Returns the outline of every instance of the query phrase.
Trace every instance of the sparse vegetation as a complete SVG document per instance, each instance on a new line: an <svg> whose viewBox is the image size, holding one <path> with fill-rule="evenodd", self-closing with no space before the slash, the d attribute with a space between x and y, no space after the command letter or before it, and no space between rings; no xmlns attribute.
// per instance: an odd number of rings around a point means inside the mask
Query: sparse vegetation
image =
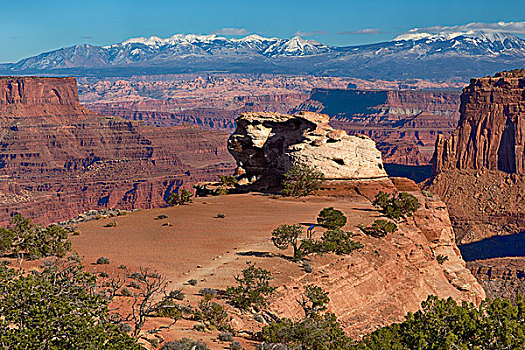
<svg viewBox="0 0 525 350"><path fill-rule="evenodd" d="M284 175L284 179L282 183L283 189L283 193L288 196L301 197L306 196L319 189L324 179L324 175L319 170L301 162L296 162Z"/></svg>
<svg viewBox="0 0 525 350"><path fill-rule="evenodd" d="M279 344L287 347L277 347L277 349L296 349L300 348L309 349L321 349L332 350L349 349L352 343L351 339L347 337L338 322L336 316L332 313L321 314L320 312L326 310L326 305L329 300L327 292L316 286L306 286L304 298L299 302L305 311L305 317L301 320L295 320L284 318L278 321L275 321L264 327L258 335L259 340L263 341L268 344L266 348L271 349L275 348L269 344Z"/></svg>
<svg viewBox="0 0 525 350"><path fill-rule="evenodd" d="M225 342L229 342L233 341L233 335L229 332L223 332L218 335L218 340L221 341Z"/></svg>
<svg viewBox="0 0 525 350"><path fill-rule="evenodd" d="M168 199L168 204L172 206L185 205L189 204L193 202L193 194L189 191L183 188L180 188L177 193L174 192L170 194L169 198Z"/></svg>
<svg viewBox="0 0 525 350"><path fill-rule="evenodd" d="M10 225L6 228L0 228L0 255L17 254L21 259L25 256L34 259L50 256L64 257L71 248L68 231L60 226L54 224L44 227L35 224L29 219L24 218L22 215L16 215L10 220Z"/></svg>
<svg viewBox="0 0 525 350"><path fill-rule="evenodd" d="M219 182L224 186L233 187L238 184L238 180L232 175L219 175Z"/></svg>
<svg viewBox="0 0 525 350"><path fill-rule="evenodd" d="M397 231L397 225L393 222L383 219L379 219L374 221L374 222L371 226L367 227L363 225L358 226L364 233L370 235L374 237L383 237L390 233Z"/></svg>
<svg viewBox="0 0 525 350"><path fill-rule="evenodd" d="M109 222L105 225L104 226L104 227L108 227L108 228L112 227L116 227L118 225L116 220L113 220Z"/></svg>
<svg viewBox="0 0 525 350"><path fill-rule="evenodd" d="M154 219L157 220L163 220L168 218L168 215L164 214L160 214Z"/></svg>
<svg viewBox="0 0 525 350"><path fill-rule="evenodd" d="M333 208L334 207L324 208L319 214L317 218L317 223L329 229L340 229L346 224L347 220L346 216L340 211Z"/></svg>
<svg viewBox="0 0 525 350"><path fill-rule="evenodd" d="M450 260L449 259L448 256L444 255L437 255L436 258L437 262L441 265L446 261Z"/></svg>
<svg viewBox="0 0 525 350"><path fill-rule="evenodd" d="M352 233L343 231L344 230L337 229L333 230L327 230L323 235L320 240L314 244L315 249L314 252L323 253L333 252L334 253L340 255L350 254L352 251L360 249L364 246L359 242L352 240Z"/></svg>
<svg viewBox="0 0 525 350"><path fill-rule="evenodd" d="M356 348L362 350L397 349L525 349L525 302L522 296L517 297L514 305L507 299L484 300L478 308L470 303L463 302L460 306L451 298L442 301L435 296L430 296L422 304L422 309L414 313L408 313L404 322L390 325L375 331L364 337L364 339Z"/></svg>
<svg viewBox="0 0 525 350"><path fill-rule="evenodd" d="M300 260L303 256L303 252L299 248L299 237L303 234L303 230L300 225L296 224L292 225L282 224L272 231L272 241L275 246L279 249L284 250L291 246L293 247L293 257L294 261Z"/></svg>
<svg viewBox="0 0 525 350"><path fill-rule="evenodd" d="M198 283L198 281L194 279L190 279L188 282L188 284L192 286L196 286Z"/></svg>
<svg viewBox="0 0 525 350"><path fill-rule="evenodd" d="M256 309L259 309L267 305L267 298L273 294L276 288L270 286L269 283L273 278L271 272L260 267L256 267L251 262L247 262L248 267L242 270L242 275L234 277L238 285L234 287L227 288L226 292L226 296L234 306L246 310L252 307Z"/></svg>
<svg viewBox="0 0 525 350"><path fill-rule="evenodd" d="M221 213L218 213L216 216L216 218L225 218L225 214Z"/></svg>
<svg viewBox="0 0 525 350"><path fill-rule="evenodd" d="M204 322L204 325L211 329L216 329L220 331L231 331L231 326L229 323L229 317L223 306L213 301L212 300L212 296L206 295L199 303L198 310L194 310L193 319Z"/></svg>
<svg viewBox="0 0 525 350"><path fill-rule="evenodd" d="M412 216L415 211L420 207L420 204L416 197L408 193L404 192L399 193L397 196L393 194L391 195L387 193L380 191L376 196L372 204L377 207L380 207L383 214L389 218L396 220Z"/></svg>
<svg viewBox="0 0 525 350"><path fill-rule="evenodd" d="M230 349L233 350L241 350L243 349L242 344L238 341L232 341L230 344Z"/></svg>
<svg viewBox="0 0 525 350"><path fill-rule="evenodd" d="M96 261L96 263L97 265L110 264L110 259L105 257L99 257Z"/></svg>

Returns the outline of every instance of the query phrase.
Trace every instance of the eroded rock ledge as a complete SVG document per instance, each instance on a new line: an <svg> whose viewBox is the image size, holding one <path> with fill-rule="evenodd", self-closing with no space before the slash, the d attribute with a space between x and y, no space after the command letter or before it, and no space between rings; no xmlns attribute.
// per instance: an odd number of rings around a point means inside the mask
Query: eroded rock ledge
<svg viewBox="0 0 525 350"><path fill-rule="evenodd" d="M266 180L280 177L297 161L316 167L324 173L326 180L357 180L386 179L387 175L383 167L381 156L375 145L374 141L365 136L350 136L345 131L334 129L328 125L330 119L327 115L309 112L303 112L293 115L259 112L245 113L236 120L237 128L228 141L228 149L235 159L238 166L237 172L248 182L259 180Z"/></svg>

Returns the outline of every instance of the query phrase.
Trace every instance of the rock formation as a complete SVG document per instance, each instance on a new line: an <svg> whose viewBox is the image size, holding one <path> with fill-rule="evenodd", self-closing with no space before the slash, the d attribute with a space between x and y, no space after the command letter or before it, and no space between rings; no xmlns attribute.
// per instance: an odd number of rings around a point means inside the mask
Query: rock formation
<svg viewBox="0 0 525 350"><path fill-rule="evenodd" d="M459 126L449 139L439 137L436 143L434 162L435 174L444 169L479 169L498 170L509 173L525 174L525 71L501 72L492 77L471 79L470 85L464 89L461 98Z"/></svg>
<svg viewBox="0 0 525 350"><path fill-rule="evenodd" d="M381 155L375 146L374 141L364 136L348 136L344 130L336 130L329 126L329 116L308 112L302 112L292 116L273 113L260 113L254 112L244 114L236 120L237 128L228 141L228 149L235 159L239 168L237 172L250 180L263 180L281 176L297 161L316 167L323 172L327 180L356 180L383 179L387 176L382 164Z"/></svg>
<svg viewBox="0 0 525 350"><path fill-rule="evenodd" d="M439 90L435 91L417 90L368 90L346 89L314 89L308 100L293 109L296 111L309 111L328 114L332 119L331 126L347 131L350 134L362 134L370 137L376 142L382 154L384 162L408 165L425 165L430 163L435 142L438 134L450 135L456 126L459 115L459 91L453 90Z"/></svg>
<svg viewBox="0 0 525 350"><path fill-rule="evenodd" d="M123 209L156 207L164 204L167 194L184 183L215 179L218 174L231 172L231 159L226 150L226 134L213 131L206 131L193 127L152 128L118 118L98 115L79 104L75 78L1 77L0 82L0 141L2 145L0 152L0 222L6 222L13 213L19 212L40 222L47 223L71 217L90 209L118 207Z"/></svg>
<svg viewBox="0 0 525 350"><path fill-rule="evenodd" d="M427 197L422 195L416 184L408 180L393 178L397 190L406 191L416 196L422 205L413 217L398 226L399 232L379 239L360 234L357 239L366 246L361 252L331 260L327 258L312 258L316 265L322 264L312 272L299 277L278 289L279 298L271 303L272 310L279 316L292 317L302 313L298 304L304 286L310 284L318 285L329 292L330 301L329 310L335 312L347 332L354 337L368 333L379 327L403 320L407 312L416 312L420 307L420 303L430 295L436 295L441 298L451 297L457 300L478 303L485 298L485 292L467 268L455 243L455 239L446 205L436 197ZM444 255L449 259L440 265L436 260L437 255Z"/></svg>
<svg viewBox="0 0 525 350"><path fill-rule="evenodd" d="M469 86L465 88L461 96L460 117L459 125L450 138L439 137L436 142L433 160L433 172L435 177L425 185L427 189L440 195L448 205L459 242L466 243L499 234L515 233L525 229L525 213L523 209L525 199L522 194L525 187L525 70L497 73L494 77L472 79Z"/></svg>

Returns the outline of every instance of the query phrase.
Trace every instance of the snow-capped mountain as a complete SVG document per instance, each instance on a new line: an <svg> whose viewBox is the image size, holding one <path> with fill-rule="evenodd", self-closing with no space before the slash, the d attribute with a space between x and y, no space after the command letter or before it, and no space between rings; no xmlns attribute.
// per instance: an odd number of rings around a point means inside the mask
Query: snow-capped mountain
<svg viewBox="0 0 525 350"><path fill-rule="evenodd" d="M133 38L120 43L106 46L78 45L49 52L21 60L17 63L0 65L0 74L15 74L19 72L26 74L113 74L111 75L181 73L209 71L302 74L348 75L356 77L390 79L412 78L439 79L461 79L471 76L485 75L505 69L525 67L525 40L510 34L489 32L469 31L453 33L434 33L412 32L398 36L391 41L365 45L346 47L328 46L312 40L306 40L297 36L290 39L270 38L254 35L234 39L213 35L177 34L167 38L153 36Z"/></svg>

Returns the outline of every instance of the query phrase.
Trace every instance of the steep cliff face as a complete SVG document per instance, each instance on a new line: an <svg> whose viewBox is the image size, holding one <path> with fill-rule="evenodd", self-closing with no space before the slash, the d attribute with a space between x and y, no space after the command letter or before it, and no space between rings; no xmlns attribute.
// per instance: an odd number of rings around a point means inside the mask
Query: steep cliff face
<svg viewBox="0 0 525 350"><path fill-rule="evenodd" d="M231 161L225 147L226 135L219 132L205 131L190 127L154 129L117 118L98 115L81 106L78 101L75 78L10 78L0 78L1 101L0 106L0 182L5 191L0 202L0 221L5 222L11 214L18 212L45 223L73 216L85 210L106 207L136 208L162 206L167 193L184 183L213 179L218 174L231 169Z"/></svg>
<svg viewBox="0 0 525 350"><path fill-rule="evenodd" d="M472 79L469 86L464 89L461 99L459 126L449 139L441 137L437 140L434 158L434 168L435 174L444 169L479 169L498 170L509 173L525 174L525 168L525 71L520 71L499 73L492 77Z"/></svg>
<svg viewBox="0 0 525 350"><path fill-rule="evenodd" d="M456 245L446 205L438 199L421 195L414 183L408 189L403 179L393 179L396 186L403 191L408 191L416 196L422 205L413 218L399 225L399 230L395 233L379 239L360 234L356 238L365 246L362 250L343 257L312 257L312 265L316 267L314 272L297 278L278 289L279 296L271 304L272 310L280 316L293 317L302 313L296 300L300 300L304 285L312 284L320 286L329 292L330 301L329 310L337 314L339 320L349 334L355 337L368 333L382 326L403 320L407 312L414 312L420 308L420 303L430 295L436 295L442 298L452 297L457 300L478 303L485 297L485 292L467 268ZM448 260L441 265L435 260L438 255L448 256Z"/></svg>
<svg viewBox="0 0 525 350"><path fill-rule="evenodd" d="M248 180L263 180L281 176L297 161L316 167L330 180L354 180L385 179L387 176L382 164L381 155L372 140L367 137L349 136L342 130L336 130L329 126L329 116L310 112L302 112L293 116L273 113L260 113L254 112L245 114L236 120L237 128L228 141L228 149L235 159L239 168L238 172L243 174Z"/></svg>
<svg viewBox="0 0 525 350"><path fill-rule="evenodd" d="M440 195L448 205L459 242L467 243L499 234L512 234L525 229L525 213L522 208L525 200L522 194L525 187L525 139L524 135L525 99L525 71L524 70L499 73L492 77L473 79L461 96L461 114L459 125L450 138L438 137L433 158L433 168L434 178L425 184L427 189Z"/></svg>

